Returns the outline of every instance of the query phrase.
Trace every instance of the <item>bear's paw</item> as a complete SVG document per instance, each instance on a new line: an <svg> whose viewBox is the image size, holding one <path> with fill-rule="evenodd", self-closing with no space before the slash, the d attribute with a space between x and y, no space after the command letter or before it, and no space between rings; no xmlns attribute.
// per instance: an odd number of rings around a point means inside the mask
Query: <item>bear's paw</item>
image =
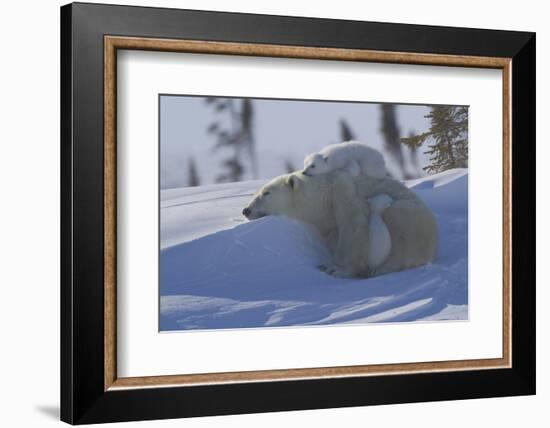
<svg viewBox="0 0 550 428"><path fill-rule="evenodd" d="M340 278L349 278L354 277L353 273L335 264L323 264L318 266L318 269L323 272L327 273L329 275Z"/></svg>

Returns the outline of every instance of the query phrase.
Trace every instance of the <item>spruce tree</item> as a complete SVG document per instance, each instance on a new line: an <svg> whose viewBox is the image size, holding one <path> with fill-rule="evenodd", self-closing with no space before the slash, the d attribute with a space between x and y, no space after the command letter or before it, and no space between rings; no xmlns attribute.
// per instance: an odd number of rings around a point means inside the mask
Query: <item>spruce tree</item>
<svg viewBox="0 0 550 428"><path fill-rule="evenodd" d="M195 161L193 158L190 158L188 162L188 183L187 183L189 187L195 187L200 185L200 180L197 169Z"/></svg>
<svg viewBox="0 0 550 428"><path fill-rule="evenodd" d="M414 174L416 177L420 177L422 175L418 160L418 147L416 146L409 146L409 150L410 162L414 170ZM415 136L415 133L412 129L409 133L409 138Z"/></svg>
<svg viewBox="0 0 550 428"><path fill-rule="evenodd" d="M252 178L258 178L258 162L255 150L255 140L253 130L254 109L252 100L246 98L241 100L229 98L206 97L205 102L213 107L214 111L217 115L217 119L208 126L207 132L213 135L217 140L213 150L230 149L231 156L222 161L222 166L225 171L216 177L216 182L234 182L241 181L246 171L243 153L248 157Z"/></svg>
<svg viewBox="0 0 550 428"><path fill-rule="evenodd" d="M284 162L285 169L286 173L291 173L296 171L297 170L293 162L290 158L287 158Z"/></svg>
<svg viewBox="0 0 550 428"><path fill-rule="evenodd" d="M397 121L397 117L395 105L387 103L380 105L381 111L381 126L380 130L383 136L385 148L395 160L399 167L403 177L407 179L412 177L407 172L405 168L405 164L401 146L400 131Z"/></svg>
<svg viewBox="0 0 550 428"><path fill-rule="evenodd" d="M468 107L462 106L432 106L431 112L424 117L430 119L431 125L429 130L424 133L406 138L401 139L402 143L414 150L421 146L425 141L429 140L432 142L428 146L428 150L424 153L430 155L430 164L422 169L429 173L435 173L444 171L453 168L468 168Z"/></svg>
<svg viewBox="0 0 550 428"><path fill-rule="evenodd" d="M353 140L356 140L355 135L351 129L351 128L345 119L340 119L339 123L340 127L340 130L341 142L345 142Z"/></svg>

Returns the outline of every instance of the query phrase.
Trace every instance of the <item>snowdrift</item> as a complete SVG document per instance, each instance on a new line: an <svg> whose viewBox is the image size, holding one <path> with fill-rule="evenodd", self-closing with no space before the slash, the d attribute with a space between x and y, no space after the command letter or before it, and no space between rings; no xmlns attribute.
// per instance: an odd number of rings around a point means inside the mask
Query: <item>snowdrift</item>
<svg viewBox="0 0 550 428"><path fill-rule="evenodd" d="M434 211L439 225L440 241L437 260L431 265L363 280L334 278L319 271L316 266L330 259L330 254L315 227L284 217L267 217L249 222L240 213L263 181L254 181L198 187L165 190L161 191L160 331L174 330L267 327L356 323L451 320L466 320L468 296L467 284L468 180L467 170L456 169L421 179L406 182Z"/></svg>

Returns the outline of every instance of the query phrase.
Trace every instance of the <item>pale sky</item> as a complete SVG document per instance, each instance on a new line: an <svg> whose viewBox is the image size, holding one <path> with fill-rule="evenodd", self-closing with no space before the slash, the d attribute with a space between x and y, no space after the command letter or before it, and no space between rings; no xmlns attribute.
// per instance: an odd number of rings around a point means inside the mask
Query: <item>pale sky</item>
<svg viewBox="0 0 550 428"><path fill-rule="evenodd" d="M259 178L267 179L285 173L285 161L290 161L298 170L302 166L304 157L309 153L318 151L328 144L340 142L339 119L345 119L358 140L383 151L383 138L379 131L381 118L380 105L375 103L363 103L261 99L253 99L254 113L254 130L259 167ZM215 115L213 107L206 104L203 97L162 95L160 101L160 134L161 188L183 187L188 184L188 161L191 157L195 160L201 185L214 183L216 175L224 171L220 163L232 153L226 147L214 152L215 137L207 132L208 125L217 117L224 118L226 114ZM411 132L418 133L426 131L429 127L429 120L424 117L431 110L426 106L396 104L397 119L402 138ZM399 178L399 171L387 153L383 153L389 170ZM428 162L427 156L422 154L427 148L421 146L418 155L421 168ZM409 161L408 151L404 146L404 153L410 173L415 173ZM253 179L248 172L242 179Z"/></svg>

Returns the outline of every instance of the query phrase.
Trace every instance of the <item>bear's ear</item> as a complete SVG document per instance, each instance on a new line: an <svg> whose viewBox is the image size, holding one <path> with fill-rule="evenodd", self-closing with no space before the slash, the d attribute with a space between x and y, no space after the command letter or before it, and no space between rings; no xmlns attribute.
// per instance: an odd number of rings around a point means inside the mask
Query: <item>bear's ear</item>
<svg viewBox="0 0 550 428"><path fill-rule="evenodd" d="M287 183L290 187L291 189L295 189L296 185L296 180L294 176L292 175L287 178Z"/></svg>

